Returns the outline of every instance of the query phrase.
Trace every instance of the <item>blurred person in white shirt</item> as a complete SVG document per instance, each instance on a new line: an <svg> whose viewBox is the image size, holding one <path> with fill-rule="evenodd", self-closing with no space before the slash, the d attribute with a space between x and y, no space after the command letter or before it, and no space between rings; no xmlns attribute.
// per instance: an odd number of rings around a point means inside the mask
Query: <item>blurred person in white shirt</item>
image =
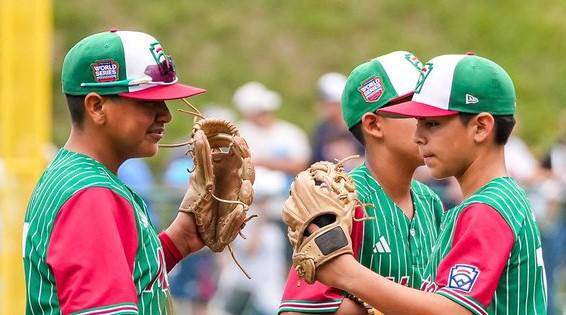
<svg viewBox="0 0 566 315"><path fill-rule="evenodd" d="M348 171L360 165L363 159L364 149L362 145L358 142L348 130L343 118L341 108L341 98L346 82L346 76L340 73L331 72L323 75L317 80L316 86L317 100L316 107L320 120L315 127L313 137L313 150L312 163L323 160L330 161L339 160L352 155L360 155L360 159L353 159L348 161L345 166Z"/></svg>
<svg viewBox="0 0 566 315"><path fill-rule="evenodd" d="M301 129L292 123L276 118L275 112L281 105L281 98L279 94L266 88L263 84L256 82L249 82L238 88L232 100L243 117L238 125L242 135L246 140L250 148L253 161L255 166L264 167L271 170L282 171L292 178L296 174L306 168L310 160L311 151L306 133Z"/></svg>
<svg viewBox="0 0 566 315"><path fill-rule="evenodd" d="M227 253L222 256L220 277L218 283L219 289L212 303L216 309L214 314L253 315L267 315L276 314L283 291L287 261L285 254L285 247L289 245L284 234L279 227L276 221L280 219L281 201L288 195L287 180L281 172L269 170L259 166L256 170L256 180L254 184L255 197L250 212L260 216L255 219L242 231L247 239L237 238L232 244L236 257L244 268L248 270L252 279L247 279L232 261Z"/></svg>

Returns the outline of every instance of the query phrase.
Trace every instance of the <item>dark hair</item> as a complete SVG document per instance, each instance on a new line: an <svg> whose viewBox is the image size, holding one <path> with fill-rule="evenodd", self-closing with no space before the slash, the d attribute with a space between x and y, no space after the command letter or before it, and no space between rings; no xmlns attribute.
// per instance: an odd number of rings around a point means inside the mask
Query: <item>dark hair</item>
<svg viewBox="0 0 566 315"><path fill-rule="evenodd" d="M67 102L67 105L69 109L72 124L80 128L81 128L85 112L84 105L85 95L75 95L65 94Z"/></svg>
<svg viewBox="0 0 566 315"><path fill-rule="evenodd" d="M362 130L362 123L360 122L350 128L349 130L359 143L360 142L365 148L365 141Z"/></svg>
<svg viewBox="0 0 566 315"><path fill-rule="evenodd" d="M513 115L493 115L494 119L495 129L495 143L499 145L503 145L507 143L516 121ZM459 113L460 121L466 126L472 118L478 115L477 113Z"/></svg>
<svg viewBox="0 0 566 315"><path fill-rule="evenodd" d="M83 123L85 112L84 102L85 100L85 95L75 95L65 94L66 99L67 101L67 105L69 109L72 124L81 129ZM104 95L103 97L111 98L115 99L119 99L121 97L118 95Z"/></svg>
<svg viewBox="0 0 566 315"><path fill-rule="evenodd" d="M362 127L362 125L361 120L360 122L350 128L349 130L356 139L365 147L365 140L363 136ZM402 95L398 97L390 99L387 103L380 107L382 108L394 105L408 101L410 101L414 93L407 93L409 94ZM379 108L372 112L376 114Z"/></svg>

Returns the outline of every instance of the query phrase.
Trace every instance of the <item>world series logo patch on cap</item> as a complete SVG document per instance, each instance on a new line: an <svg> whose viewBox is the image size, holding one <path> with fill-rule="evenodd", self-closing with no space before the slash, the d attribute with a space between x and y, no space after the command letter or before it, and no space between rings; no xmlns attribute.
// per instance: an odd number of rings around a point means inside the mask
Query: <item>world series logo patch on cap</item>
<svg viewBox="0 0 566 315"><path fill-rule="evenodd" d="M361 83L360 87L358 89L362 96L366 102L376 102L380 99L384 92L383 87L382 80L378 77L373 76L369 78Z"/></svg>
<svg viewBox="0 0 566 315"><path fill-rule="evenodd" d="M104 60L99 60L92 64L91 63L91 67L93 72L94 79L98 82L108 82L117 81L119 78L119 64L111 59L106 59Z"/></svg>
<svg viewBox="0 0 566 315"><path fill-rule="evenodd" d="M472 289L478 277L480 272L478 268L474 266L470 265L462 264L457 264L451 268L448 281L448 288L455 289L469 293Z"/></svg>

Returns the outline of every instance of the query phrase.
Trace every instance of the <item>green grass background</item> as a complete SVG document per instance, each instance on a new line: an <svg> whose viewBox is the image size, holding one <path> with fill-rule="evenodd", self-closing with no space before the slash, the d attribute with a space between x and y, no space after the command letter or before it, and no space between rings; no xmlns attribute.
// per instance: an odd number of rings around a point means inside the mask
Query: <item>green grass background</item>
<svg viewBox="0 0 566 315"><path fill-rule="evenodd" d="M566 99L564 54L566 50L566 7L562 0L518 1L456 1L440 0L418 1L388 1L291 0L203 1L81 0L69 1L55 0L55 30L53 80L54 98L54 141L59 146L65 142L69 128L69 120L59 82L61 64L65 53L73 44L88 34L107 30L114 26L123 30L139 30L152 34L161 41L166 51L173 56L182 82L206 88L210 91L193 99L197 106L212 102L231 106L232 92L245 81L256 80L281 93L284 101L278 116L296 123L310 132L316 121L314 108L316 79L328 70L348 73L358 64L373 57L395 50L410 50L425 61L437 55L471 51L494 60L504 67L514 80L517 92L520 124L519 133L539 157L564 130L566 111L563 104ZM166 140L173 140L189 133L191 121L180 114L174 114L174 121L170 124ZM152 164L159 167L165 155L160 155ZM171 108L182 107L181 103L173 102Z"/></svg>

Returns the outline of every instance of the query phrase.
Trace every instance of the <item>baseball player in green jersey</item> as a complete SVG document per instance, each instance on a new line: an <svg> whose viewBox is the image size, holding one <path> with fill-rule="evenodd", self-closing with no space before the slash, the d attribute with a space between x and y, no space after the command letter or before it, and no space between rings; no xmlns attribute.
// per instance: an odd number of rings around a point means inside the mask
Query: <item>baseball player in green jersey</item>
<svg viewBox="0 0 566 315"><path fill-rule="evenodd" d="M383 114L418 118L418 123L415 138L426 164L435 178L456 176L465 198L461 204L447 211L442 221L438 239L434 246L420 291L397 285L359 265L351 255L342 255L323 267L317 275L322 282L351 292L387 314L546 314L546 283L539 232L524 191L507 175L503 148L513 128L516 99L514 87L511 79L504 69L492 61L469 53L465 55L444 55L431 59L423 69L421 78L411 101L380 109ZM349 274L348 278L339 277L338 270L340 275Z"/></svg>
<svg viewBox="0 0 566 315"><path fill-rule="evenodd" d="M165 124L171 120L171 115L164 101L198 95L206 90L177 83L177 76L170 57L166 55L158 41L150 35L138 32L112 30L86 37L75 45L65 56L62 72L62 85L71 115L72 127L68 140L42 175L31 197L25 218L23 258L27 290L25 314L169 314L169 291L167 272L185 256L203 247L192 215L180 212L170 226L158 235L148 218L147 206L139 196L117 178L116 173L121 163L130 158L153 156L158 150L157 142L163 137Z"/></svg>
<svg viewBox="0 0 566 315"><path fill-rule="evenodd" d="M342 113L348 128L365 147L365 162L350 173L354 180L359 199L365 203L372 204L367 209L368 215L377 219L353 223L352 239L356 256L359 262L374 272L404 286L420 287L423 273L436 238L443 211L441 201L428 187L412 179L415 169L424 163L412 138L417 124L413 119L391 119L376 113L378 109L409 100L420 76L421 62L410 52L398 51L375 58L356 67L348 77L342 96ZM366 314L365 310L344 295L341 291L318 282L310 285L302 281L298 287L297 272L291 268L279 311L281 313L309 313ZM359 210L357 217L364 216Z"/></svg>

